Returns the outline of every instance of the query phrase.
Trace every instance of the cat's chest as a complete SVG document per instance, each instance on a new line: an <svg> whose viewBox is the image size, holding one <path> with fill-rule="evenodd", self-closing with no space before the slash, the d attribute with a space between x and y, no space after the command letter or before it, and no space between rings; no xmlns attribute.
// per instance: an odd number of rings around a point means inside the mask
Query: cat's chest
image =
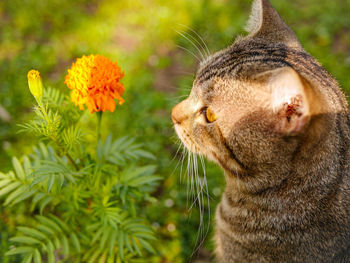
<svg viewBox="0 0 350 263"><path fill-rule="evenodd" d="M336 218L325 211L321 212L316 207L309 210L306 209L298 210L302 206L296 202L288 208L287 204L280 202L280 207L278 210L278 202L271 199L263 200L249 200L241 198L231 198L224 194L221 201L216 210L216 237L218 249L222 252L223 262L323 262L322 259L328 258L332 258L342 244L350 242L349 237L350 237L349 228L343 228ZM343 237L337 235L335 229L342 228ZM312 261L316 258L320 261ZM309 260L305 260L308 256Z"/></svg>
<svg viewBox="0 0 350 263"><path fill-rule="evenodd" d="M216 215L216 220L217 228L239 242L245 243L258 242L278 242L278 232L285 232L288 225L290 225L289 219L290 215L289 213L278 210L273 210L270 205L263 200L259 200L255 202L249 201L242 199L233 199L224 195L220 203L217 208Z"/></svg>
<svg viewBox="0 0 350 263"><path fill-rule="evenodd" d="M299 244L311 239L310 236L314 234L320 221L327 221L331 220L328 214L320 214L315 207L310 206L309 208L295 200L294 201L277 198L233 198L224 194L221 201L216 210L216 227L217 231L228 237L232 242L236 242L251 247L260 247L260 249L268 247L272 248L276 247L291 246L291 244Z"/></svg>

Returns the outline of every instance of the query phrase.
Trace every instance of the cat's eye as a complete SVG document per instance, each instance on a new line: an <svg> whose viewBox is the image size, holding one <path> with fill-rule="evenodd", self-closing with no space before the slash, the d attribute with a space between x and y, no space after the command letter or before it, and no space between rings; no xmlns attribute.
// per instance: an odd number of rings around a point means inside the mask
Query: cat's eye
<svg viewBox="0 0 350 263"><path fill-rule="evenodd" d="M207 122L210 123L214 122L217 118L217 117L213 111L208 108L204 108L206 109L203 109L203 113L205 117Z"/></svg>

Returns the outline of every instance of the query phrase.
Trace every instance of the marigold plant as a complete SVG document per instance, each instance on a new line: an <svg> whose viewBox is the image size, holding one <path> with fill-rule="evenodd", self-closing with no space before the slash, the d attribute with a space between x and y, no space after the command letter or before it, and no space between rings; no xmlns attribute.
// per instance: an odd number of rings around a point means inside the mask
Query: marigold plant
<svg viewBox="0 0 350 263"><path fill-rule="evenodd" d="M28 82L31 92L37 101L34 111L36 115L34 120L21 126L23 131L34 132L43 139L34 149L32 154L19 158L13 157L13 170L6 173L0 173L0 200L12 218L19 219L14 222L18 233L9 240L14 244L5 256L19 256L23 263L60 262L102 263L113 262L134 262L146 253L155 253L151 242L155 239L153 231L145 215L146 205L154 200L151 195L162 177L155 175L156 167L148 163L156 158L150 153L143 150L141 144L136 144L133 138L123 137L113 140L111 134L104 140L97 136L96 145L85 140L86 131L79 121L82 113L57 90L52 88L43 88L39 72L31 70L28 74ZM72 100L81 107L85 103L91 112L109 110L114 111L114 97L121 105L124 88L119 81L123 76L117 64L101 56L84 56L73 65L65 81L72 90ZM18 211L24 211L19 218ZM97 125L101 125L101 116Z"/></svg>
<svg viewBox="0 0 350 263"><path fill-rule="evenodd" d="M120 81L124 75L117 63L101 55L91 55L78 58L69 70L67 75L65 78L65 82L70 89L72 89L71 95L71 99L82 111L85 103L91 113L100 111L104 112L107 110L113 112L115 109L115 99L117 99L120 105L124 103L124 99L121 97L124 92L124 86Z"/></svg>

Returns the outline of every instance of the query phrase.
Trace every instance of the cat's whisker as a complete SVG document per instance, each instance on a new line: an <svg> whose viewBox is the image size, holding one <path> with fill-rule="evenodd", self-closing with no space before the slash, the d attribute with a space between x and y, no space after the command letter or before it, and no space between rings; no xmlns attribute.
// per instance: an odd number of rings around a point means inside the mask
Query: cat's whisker
<svg viewBox="0 0 350 263"><path fill-rule="evenodd" d="M172 160L170 161L173 161L177 156L181 149L181 148L183 145L184 144L180 143L176 152Z"/></svg>
<svg viewBox="0 0 350 263"><path fill-rule="evenodd" d="M184 146L183 148L181 161L179 162L181 162L180 171L180 183L182 183L183 173L183 165L186 155L186 150Z"/></svg>
<svg viewBox="0 0 350 263"><path fill-rule="evenodd" d="M167 101L176 101L176 100L188 97L188 95L181 95L179 96L172 97L170 98L166 98Z"/></svg>
<svg viewBox="0 0 350 263"><path fill-rule="evenodd" d="M210 197L207 186L205 189L204 179L206 184L206 179L205 168L203 156L199 155L199 156L203 170L204 174L203 175L203 179L201 179L200 178L198 175L199 173L198 174L198 170L197 155L196 158L196 164L197 174L199 181L198 180L200 187L200 188L198 192L198 194L203 192L203 190L204 190L206 194ZM202 182L201 180L202 180L204 181Z"/></svg>
<svg viewBox="0 0 350 263"><path fill-rule="evenodd" d="M181 140L177 137L176 136L175 144L178 144L178 147L176 152L174 156L171 161L172 163L179 154L181 151L181 156L178 160L177 163L170 176L172 176L175 172L179 166L180 164L180 183L182 182L183 172L183 166L184 160L186 156L187 152L186 153L186 148Z"/></svg>
<svg viewBox="0 0 350 263"><path fill-rule="evenodd" d="M200 222L202 222L202 212L204 208L203 187L204 185L201 178L199 177L198 166L198 157L199 156L195 155L194 162L195 173L196 181L196 191L197 189L196 199L193 204L196 202L197 199L199 205L201 216Z"/></svg>
<svg viewBox="0 0 350 263"><path fill-rule="evenodd" d="M192 162L191 164L192 170L191 179L195 179L193 180L191 180L191 187L192 185L191 192L191 197L193 197L193 200L190 207L187 209L191 210L195 203L197 202L198 198L199 191L197 192L198 188L197 190L198 185L197 180L197 176L196 172L197 172L195 168L195 157L193 153L191 151L191 158Z"/></svg>
<svg viewBox="0 0 350 263"><path fill-rule="evenodd" d="M194 167L195 163L194 155L192 151L192 146L194 145L191 145L191 181L192 181L191 183L192 187L191 192L193 200L195 199L196 194L195 194L197 190L196 187L197 187L196 180L196 176L195 165Z"/></svg>
<svg viewBox="0 0 350 263"><path fill-rule="evenodd" d="M192 193L193 182L191 172L191 154L190 150L187 150L188 154L187 161L187 206L188 208L189 198L191 198L190 193Z"/></svg>
<svg viewBox="0 0 350 263"><path fill-rule="evenodd" d="M192 203L196 202L198 189L198 179L197 181L198 176L197 174L198 172L196 168L196 156L193 152L193 144L191 144L191 181L192 179L191 183L192 187L191 191L191 195L193 199ZM192 208L192 205L191 206Z"/></svg>
<svg viewBox="0 0 350 263"><path fill-rule="evenodd" d="M177 162L177 163L171 174L171 176L172 176L178 167L181 161L182 164L183 162L183 161L185 154L183 150L181 154L182 155ZM179 153L182 147L184 147L183 143L180 141L182 143L180 143L176 152L174 156L171 161L172 162L173 162ZM181 174L182 168L180 171L180 184L181 182L181 178L182 178Z"/></svg>
<svg viewBox="0 0 350 263"><path fill-rule="evenodd" d="M195 161L196 177L197 183L198 201L200 214L200 218L199 231L200 233L203 225L204 212L205 206L204 206L203 189L203 183L201 179L198 174L198 166L197 161L197 157L196 155Z"/></svg>
<svg viewBox="0 0 350 263"><path fill-rule="evenodd" d="M210 228L210 197L206 178L204 161L203 156L199 155L199 158L202 166L203 172L203 177L202 181L198 176L198 182L200 185L200 192L199 192L197 197L200 205L199 209L200 213L200 221L198 233L196 240L196 245L194 250L192 253L191 258L193 257L204 243L209 232ZM204 223L204 214L205 208L203 190L206 192L208 209L208 220L206 229L205 230Z"/></svg>
<svg viewBox="0 0 350 263"><path fill-rule="evenodd" d="M190 92L192 88L193 87L183 88L180 87L181 92L182 91L185 91L190 93Z"/></svg>
<svg viewBox="0 0 350 263"><path fill-rule="evenodd" d="M192 90L192 85L186 84L182 84L182 86L180 86L180 88L181 90L190 91Z"/></svg>
<svg viewBox="0 0 350 263"><path fill-rule="evenodd" d="M175 31L187 40L193 45L200 55L203 61L205 59L205 55L204 57L202 50L188 37L183 33L179 31L175 30ZM199 42L196 40L195 40L195 41Z"/></svg>
<svg viewBox="0 0 350 263"><path fill-rule="evenodd" d="M187 98L189 96L187 95L181 95L177 97L174 98L181 98L179 99L183 98Z"/></svg>
<svg viewBox="0 0 350 263"><path fill-rule="evenodd" d="M200 212L201 214L201 209L202 209L201 205L201 201L200 197L201 193L201 183L200 179L198 175L198 168L197 161L197 157L194 153L193 156L194 161L193 164L195 177L196 187L198 201L199 205Z"/></svg>
<svg viewBox="0 0 350 263"><path fill-rule="evenodd" d="M193 77L195 77L195 73L189 71L185 71L177 70L179 71L174 71L174 73L178 74L185 75Z"/></svg>
<svg viewBox="0 0 350 263"><path fill-rule="evenodd" d="M182 31L182 33L186 35L186 36L185 36L181 34L184 37L194 45L198 51L202 54L202 58L205 59L207 56L207 51L201 42L198 41L194 36L189 33L185 31ZM189 37L186 37L187 35ZM194 40L195 43L193 43ZM200 46L200 51L199 49ZM192 39L193 41L191 41ZM198 44L198 48L197 46Z"/></svg>
<svg viewBox="0 0 350 263"><path fill-rule="evenodd" d="M192 86L187 84L183 84L182 86L179 86L179 90L183 92L187 92L190 93L192 89Z"/></svg>
<svg viewBox="0 0 350 263"><path fill-rule="evenodd" d="M179 45L176 45L177 47L186 51L191 54L194 58L196 58L198 62L201 62L201 59L191 51L188 49Z"/></svg>
<svg viewBox="0 0 350 263"><path fill-rule="evenodd" d="M207 45L203 39L196 31L189 27L183 24L178 24L184 27L194 33L200 40L203 44L206 51L206 53L207 57L210 56L210 51Z"/></svg>
<svg viewBox="0 0 350 263"><path fill-rule="evenodd" d="M187 150L185 146L182 144L183 146L182 156L181 160L180 175L180 183L182 183L183 173L184 175L183 171L183 167L184 161L186 157L187 151L185 150Z"/></svg>
<svg viewBox="0 0 350 263"><path fill-rule="evenodd" d="M201 155L199 155L199 157L200 159L203 172L203 179L205 183L205 187L204 189L208 198L209 201L210 199L210 195L209 190L207 185L206 174L206 170L205 166L204 157Z"/></svg>
<svg viewBox="0 0 350 263"><path fill-rule="evenodd" d="M202 187L201 180L200 178L196 176L196 182L197 180L196 187L196 193L192 194L196 197L195 198L192 203L190 207L188 208L191 209L192 209L194 205L195 205L198 201L199 205L201 200L200 200L202 192Z"/></svg>
<svg viewBox="0 0 350 263"><path fill-rule="evenodd" d="M183 99L184 99L188 97L188 94L183 94L176 96L170 98ZM191 89L183 89L182 92L188 92L189 94L190 90Z"/></svg>

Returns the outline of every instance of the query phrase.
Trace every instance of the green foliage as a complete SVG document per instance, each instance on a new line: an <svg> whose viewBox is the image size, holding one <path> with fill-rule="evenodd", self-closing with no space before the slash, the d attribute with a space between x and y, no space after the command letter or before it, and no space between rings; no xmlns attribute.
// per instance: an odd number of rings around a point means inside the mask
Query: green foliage
<svg viewBox="0 0 350 263"><path fill-rule="evenodd" d="M142 149L142 145L135 143L134 138L124 137L114 140L110 134L103 143L99 138L96 143L95 152L90 152L82 131L78 127L79 118L67 118L65 109L61 110L67 99L55 90L49 89L43 102L35 108L35 120L21 126L23 131L34 131L44 139L46 143L40 142L30 156L22 156L21 161L14 157L12 161L13 169L7 173L0 173L0 196L3 200L3 205L15 209L17 204L24 203L29 208L25 215L29 220L24 220L25 224L17 227L17 235L9 239L15 246L7 252L6 256L21 255L23 263L56 262L69 259L73 262L132 262L146 253L155 253L152 243L155 239L153 231L144 215L144 207L150 202L156 200L150 196L157 186L161 177L156 175L156 167L152 165L144 165L143 161L155 160L154 155Z"/></svg>

